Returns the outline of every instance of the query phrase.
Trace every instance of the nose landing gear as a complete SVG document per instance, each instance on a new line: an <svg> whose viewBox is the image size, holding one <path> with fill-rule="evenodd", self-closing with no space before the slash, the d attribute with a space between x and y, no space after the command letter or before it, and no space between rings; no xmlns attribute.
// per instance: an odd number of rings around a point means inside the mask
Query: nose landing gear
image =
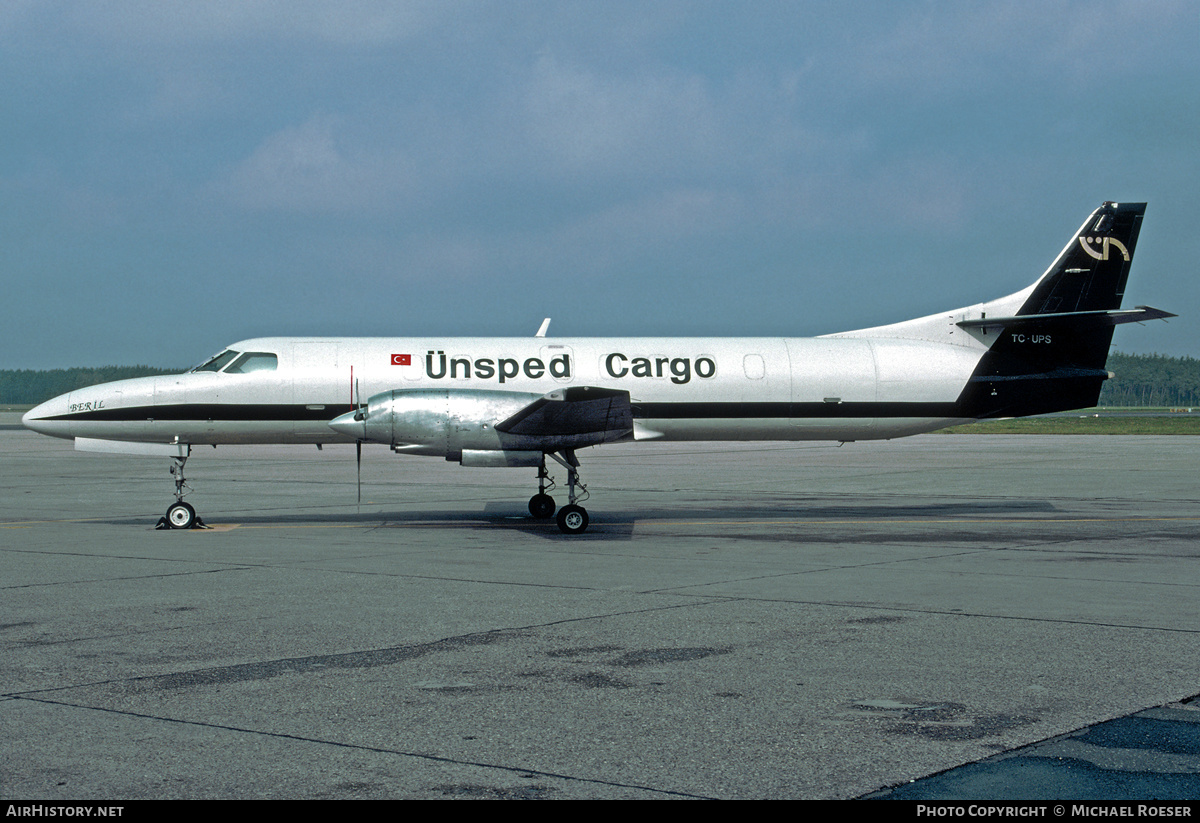
<svg viewBox="0 0 1200 823"><path fill-rule="evenodd" d="M199 520L193 507L189 504L180 500L170 506L163 519L166 528L177 529L186 529L193 528Z"/></svg>
<svg viewBox="0 0 1200 823"><path fill-rule="evenodd" d="M186 489L191 489L186 484L183 472L185 463L190 452L190 445L187 454L174 457L170 472L174 476L176 488L175 492L176 500L167 510L165 515L156 523L156 529L204 529L209 528L197 515L194 508L182 500Z"/></svg>

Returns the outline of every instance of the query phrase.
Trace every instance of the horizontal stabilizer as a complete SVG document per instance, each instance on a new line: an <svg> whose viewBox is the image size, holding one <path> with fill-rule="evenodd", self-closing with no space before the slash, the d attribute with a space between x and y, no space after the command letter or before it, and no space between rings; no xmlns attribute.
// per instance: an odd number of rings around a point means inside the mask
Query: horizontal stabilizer
<svg viewBox="0 0 1200 823"><path fill-rule="evenodd" d="M1024 315L1005 317L994 317L960 321L956 325L963 328L979 328L983 329L1001 327L1009 328L1044 325L1050 322L1075 322L1102 327L1174 317L1175 314L1147 306L1139 306L1128 310L1101 310Z"/></svg>
<svg viewBox="0 0 1200 823"><path fill-rule="evenodd" d="M607 433L612 436L603 439L611 440L629 433L633 430L632 412L629 392L625 391L592 387L572 387L552 392L538 399L507 419L495 426L495 430L508 434L538 437L557 437L598 433Z"/></svg>

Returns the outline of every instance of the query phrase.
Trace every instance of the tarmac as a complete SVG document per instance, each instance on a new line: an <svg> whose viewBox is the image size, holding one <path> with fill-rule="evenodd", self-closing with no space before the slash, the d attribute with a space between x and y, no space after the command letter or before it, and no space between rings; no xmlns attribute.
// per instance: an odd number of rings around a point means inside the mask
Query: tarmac
<svg viewBox="0 0 1200 823"><path fill-rule="evenodd" d="M174 798L579 798L1200 797L1200 653L1199 437L925 435L887 443L618 444L580 452L592 526L575 538L527 515L534 470L478 469L366 447L358 505L353 447L225 447L195 451L187 466L191 501L210 530L154 530L174 493L167 460L73 452L72 444L5 427L0 438L0 798L32 800Z"/></svg>

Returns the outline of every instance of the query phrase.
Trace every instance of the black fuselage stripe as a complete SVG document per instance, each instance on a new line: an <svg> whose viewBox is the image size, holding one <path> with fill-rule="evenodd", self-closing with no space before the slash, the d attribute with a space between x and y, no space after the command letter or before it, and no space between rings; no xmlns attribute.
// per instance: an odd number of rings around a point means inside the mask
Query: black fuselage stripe
<svg viewBox="0 0 1200 823"><path fill-rule="evenodd" d="M972 416L955 402L824 402L802 403L777 402L636 402L632 404L633 418L648 420L745 419L790 419L954 418ZM319 409L293 404L174 404L170 405L94 409L44 418L58 421L119 422L174 421L269 422L307 422L328 421L355 409L351 404L327 405Z"/></svg>
<svg viewBox="0 0 1200 823"><path fill-rule="evenodd" d="M48 420L133 422L164 421L280 422L328 421L355 409L351 404L327 404L320 408L310 408L306 405L292 404L171 404L166 405L127 407L108 409L94 409L44 418Z"/></svg>
<svg viewBox="0 0 1200 823"><path fill-rule="evenodd" d="M633 417L644 419L771 419L775 418L832 419L934 417L959 417L962 413L956 403L904 402L812 402L808 403L768 402L725 403L715 402L669 402L665 403L633 403Z"/></svg>

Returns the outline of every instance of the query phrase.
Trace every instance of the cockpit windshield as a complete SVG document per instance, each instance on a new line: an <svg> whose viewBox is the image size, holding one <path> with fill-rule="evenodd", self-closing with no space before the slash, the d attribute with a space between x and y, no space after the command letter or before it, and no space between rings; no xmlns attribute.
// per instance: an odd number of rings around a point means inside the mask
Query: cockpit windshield
<svg viewBox="0 0 1200 823"><path fill-rule="evenodd" d="M231 365L224 372L228 374L236 373L241 374L259 371L272 371L277 369L278 363L278 358L276 354L267 352L248 352L243 354Z"/></svg>
<svg viewBox="0 0 1200 823"><path fill-rule="evenodd" d="M226 350L211 358L205 362L191 369L191 372L216 372L220 370L240 353L232 350Z"/></svg>
<svg viewBox="0 0 1200 823"><path fill-rule="evenodd" d="M246 374L259 371L275 371L278 367L278 356L271 352L249 352L243 353L233 350L226 350L190 370L195 373L202 372L223 372L227 374Z"/></svg>

